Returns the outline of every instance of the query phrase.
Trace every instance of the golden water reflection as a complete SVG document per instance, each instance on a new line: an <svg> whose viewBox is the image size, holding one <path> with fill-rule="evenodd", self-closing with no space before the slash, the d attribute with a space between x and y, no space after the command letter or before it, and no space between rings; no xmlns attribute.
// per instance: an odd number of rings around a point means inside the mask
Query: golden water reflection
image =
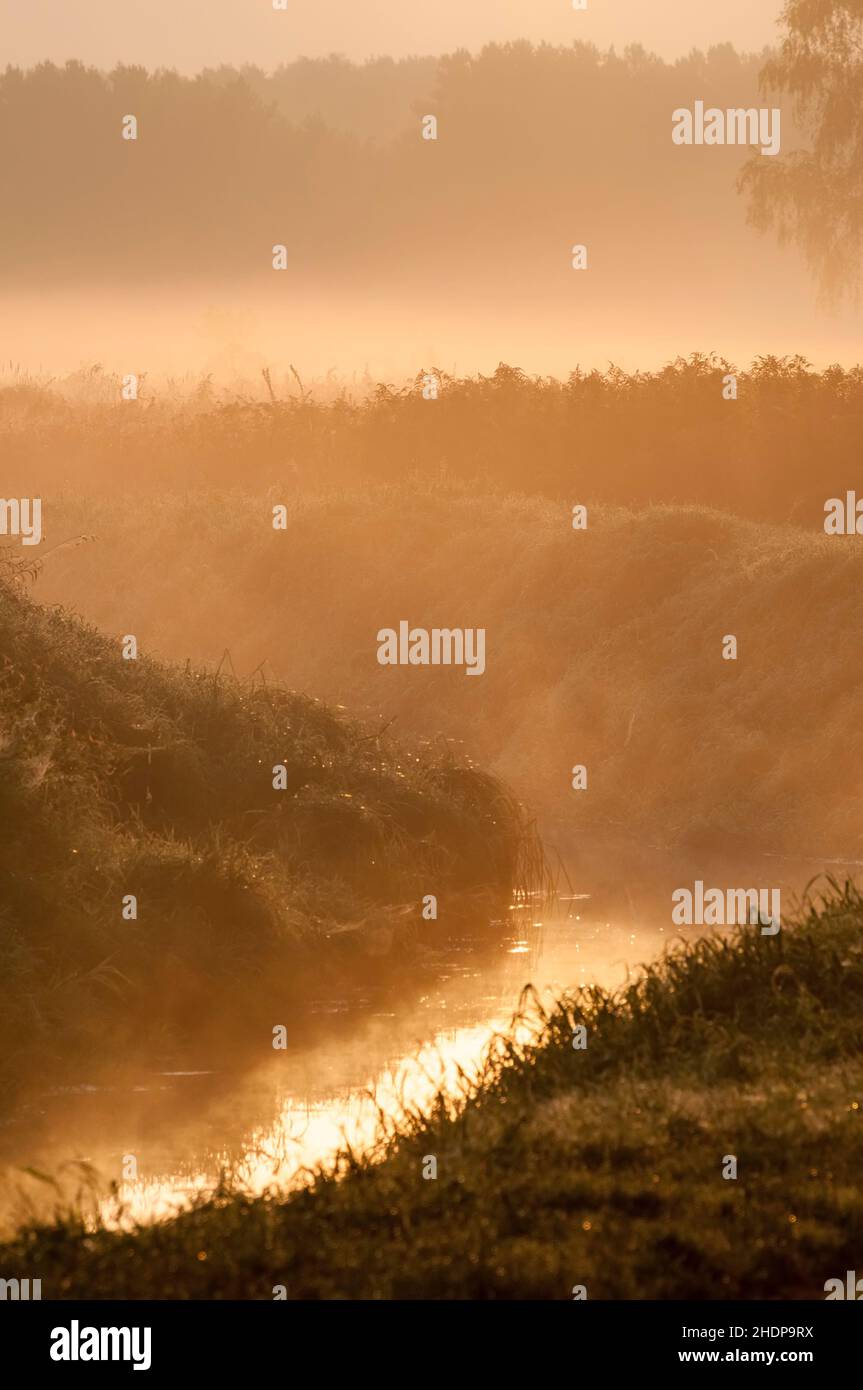
<svg viewBox="0 0 863 1390"><path fill-rule="evenodd" d="M281 1106L272 1123L251 1131L246 1152L237 1160L224 1153L223 1162L244 1191L257 1195L272 1187L288 1190L309 1180L310 1170L320 1165L328 1166L347 1145L356 1153L367 1152L379 1137L383 1123L400 1121L407 1111L425 1110L440 1092L456 1100L474 1082L493 1037L508 1027L510 1017L503 1015L484 1024L436 1034L430 1042L377 1075L370 1074L349 1093L316 1101L290 1096ZM121 1184L118 1198L100 1202L100 1218L108 1225L126 1225L166 1218L213 1187L213 1175L199 1171L193 1174L160 1174L158 1178ZM528 1040L533 1029L524 1023L515 1030L519 1040Z"/></svg>
<svg viewBox="0 0 863 1390"><path fill-rule="evenodd" d="M531 983L547 1003L565 989L591 982L619 986L633 966L656 955L666 938L662 929L582 920L579 901L562 921L521 923L491 960L457 955L426 996L388 1004L371 999L363 1010L340 1000L319 1002L315 1039L289 1039L286 1052L273 1052L269 1039L261 1044L261 1062L229 1070L191 1066L105 1087L81 1086L51 1095L36 1122L24 1121L0 1137L0 1165L17 1168L14 1191L26 1193L30 1213L47 1214L55 1190L21 1176L25 1164L57 1179L66 1195L112 1227L157 1221L215 1190L222 1176L252 1195L273 1188L286 1191L309 1180L310 1169L331 1164L347 1144L357 1153L367 1152L381 1136L381 1125L396 1125L407 1111L424 1111L441 1091L454 1104L476 1080L494 1036L509 1031L525 985ZM516 1029L520 1041L528 1038L536 1025L526 1018ZM10 1202L0 1216L10 1221Z"/></svg>

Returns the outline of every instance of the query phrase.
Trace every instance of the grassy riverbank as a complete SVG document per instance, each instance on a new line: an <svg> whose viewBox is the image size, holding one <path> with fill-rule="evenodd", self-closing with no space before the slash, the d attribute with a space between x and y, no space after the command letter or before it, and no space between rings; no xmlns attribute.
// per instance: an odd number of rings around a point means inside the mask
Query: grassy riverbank
<svg viewBox="0 0 863 1390"><path fill-rule="evenodd" d="M169 1059L185 1041L224 1049L242 1031L270 1046L272 1025L285 1022L309 994L413 972L452 928L502 914L516 889L541 872L537 846L517 806L496 781L452 757L445 745L398 749L386 731L364 728L323 704L260 681L238 682L224 673L164 666L141 651L137 659L123 660L121 635L106 637L59 610L40 608L21 590L6 551L6 583L0 579L0 1006L0 1093L85 1080L138 1055ZM437 921L421 917L426 894L438 898ZM285 788L273 787L277 765Z"/></svg>
<svg viewBox="0 0 863 1390"><path fill-rule="evenodd" d="M367 1158L349 1157L289 1201L222 1195L168 1223L129 1234L85 1231L73 1216L25 1232L0 1251L0 1268L43 1279L44 1298L269 1298L280 1284L292 1298L570 1298L580 1284L591 1298L821 1298L825 1281L855 1267L863 1241L863 1126L863 897L848 884L801 911L800 920L773 939L747 928L726 942L713 937L675 950L615 997L597 989L562 999L529 1045L503 1040L489 1061L479 1093L454 1113L444 1106L407 1124ZM587 1048L572 1048L578 1023L587 1026ZM722 1177L729 1155L737 1157L737 1179ZM437 1179L422 1177L429 1155L437 1158Z"/></svg>

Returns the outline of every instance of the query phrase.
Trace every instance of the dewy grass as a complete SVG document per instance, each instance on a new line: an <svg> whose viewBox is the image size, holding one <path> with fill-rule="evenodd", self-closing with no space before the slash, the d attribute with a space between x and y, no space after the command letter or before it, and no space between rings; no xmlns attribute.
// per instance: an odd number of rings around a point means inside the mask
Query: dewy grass
<svg viewBox="0 0 863 1390"><path fill-rule="evenodd" d="M797 923L771 939L748 927L728 938L710 937L676 948L615 995L594 987L563 998L542 1018L539 1035L521 1043L512 1034L493 1045L478 1090L456 1107L442 1097L425 1115L414 1115L365 1157L347 1153L296 1196L250 1198L223 1190L174 1220L128 1233L93 1231L68 1211L50 1225L32 1226L0 1250L0 1263L44 1278L44 1298L271 1298L281 1286L291 1298L570 1298L582 1286L590 1298L822 1298L826 1281L859 1262L863 1223L859 1176L863 1154L863 900L856 887L833 883L819 902L805 901ZM571 1046L577 1025L587 1027L586 1049ZM429 1156L437 1158L437 1179L422 1177ZM722 1177L730 1156L737 1160L737 1178Z"/></svg>
<svg viewBox="0 0 863 1390"><path fill-rule="evenodd" d="M520 808L495 780L453 757L446 747L402 749L308 697L218 673L167 667L147 657L123 661L120 641L102 636L62 612L40 608L15 584L0 582L0 947L0 1093L22 1081L38 1086L94 1072L112 1056L142 1057L150 1045L173 1046L181 1034L201 1040L224 1031L223 1022L271 1020L273 1001L294 1008L314 991L412 969L424 895L438 896L440 938L466 922L487 923L542 873L541 855ZM396 941L388 959L366 958L363 925L393 921ZM275 765L286 768L285 791L273 789ZM137 917L123 917L124 899L137 899Z"/></svg>

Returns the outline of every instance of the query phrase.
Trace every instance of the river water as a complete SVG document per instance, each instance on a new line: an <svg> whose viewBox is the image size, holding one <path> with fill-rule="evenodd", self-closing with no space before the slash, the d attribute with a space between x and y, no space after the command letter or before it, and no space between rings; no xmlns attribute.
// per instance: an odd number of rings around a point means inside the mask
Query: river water
<svg viewBox="0 0 863 1390"><path fill-rule="evenodd" d="M347 1145L365 1152L381 1134L381 1123L397 1122L406 1109L424 1108L441 1089L454 1099L470 1087L496 1033L509 1029L527 983L548 1003L565 988L595 981L612 987L625 982L627 971L662 948L664 930L604 919L585 894L564 900L556 916L546 920L520 908L509 931L492 952L454 951L430 987L409 999L376 998L309 1001L309 1031L254 1065L178 1068L126 1077L113 1086L83 1085L52 1090L17 1114L0 1132L0 1163L4 1168L3 1224L15 1224L30 1213L45 1215L60 1202L77 1202L112 1226L159 1220L216 1187L224 1174L251 1193L300 1185L316 1165L329 1163ZM526 1018L519 1026L523 1037L535 1026Z"/></svg>
<svg viewBox="0 0 863 1390"><path fill-rule="evenodd" d="M700 934L670 925L670 891L706 870L703 854L694 865L667 861L649 849L650 873L644 863L611 856L605 876L594 875L596 892L562 895L552 917L527 904L511 908L512 918L493 950L455 942L421 989L382 990L358 997L310 999L304 1019L295 1021L284 1052L265 1044L219 1061L197 1055L166 1069L117 1076L116 1084L48 1089L0 1128L0 1226L8 1229L30 1215L46 1216L59 1204L73 1202L112 1226L159 1220L217 1187L223 1176L252 1194L271 1188L286 1191L309 1180L310 1169L328 1164L349 1144L355 1152L367 1152L381 1134L381 1124L397 1124L406 1109L424 1109L440 1090L456 1101L474 1081L495 1035L510 1028L528 983L547 1004L565 990L594 982L613 989L675 939ZM760 858L756 862L714 863L712 882L781 884L784 906L815 873L831 867L841 878L846 868ZM526 1036L534 1026L527 1017L518 1027Z"/></svg>

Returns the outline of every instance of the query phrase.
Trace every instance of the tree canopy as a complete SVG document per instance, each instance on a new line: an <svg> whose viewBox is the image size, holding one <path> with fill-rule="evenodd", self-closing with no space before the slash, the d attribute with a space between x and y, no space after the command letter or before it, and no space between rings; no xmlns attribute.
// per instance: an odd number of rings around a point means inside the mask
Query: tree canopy
<svg viewBox="0 0 863 1390"><path fill-rule="evenodd" d="M803 249L826 298L836 300L847 294L859 299L863 261L863 0L787 0L781 19L786 33L778 51L761 72L764 94L784 92L794 99L796 120L808 136L809 148L797 149L775 159L751 158L741 177L741 185L749 196L750 221L761 230L774 230L782 241L793 241Z"/></svg>

